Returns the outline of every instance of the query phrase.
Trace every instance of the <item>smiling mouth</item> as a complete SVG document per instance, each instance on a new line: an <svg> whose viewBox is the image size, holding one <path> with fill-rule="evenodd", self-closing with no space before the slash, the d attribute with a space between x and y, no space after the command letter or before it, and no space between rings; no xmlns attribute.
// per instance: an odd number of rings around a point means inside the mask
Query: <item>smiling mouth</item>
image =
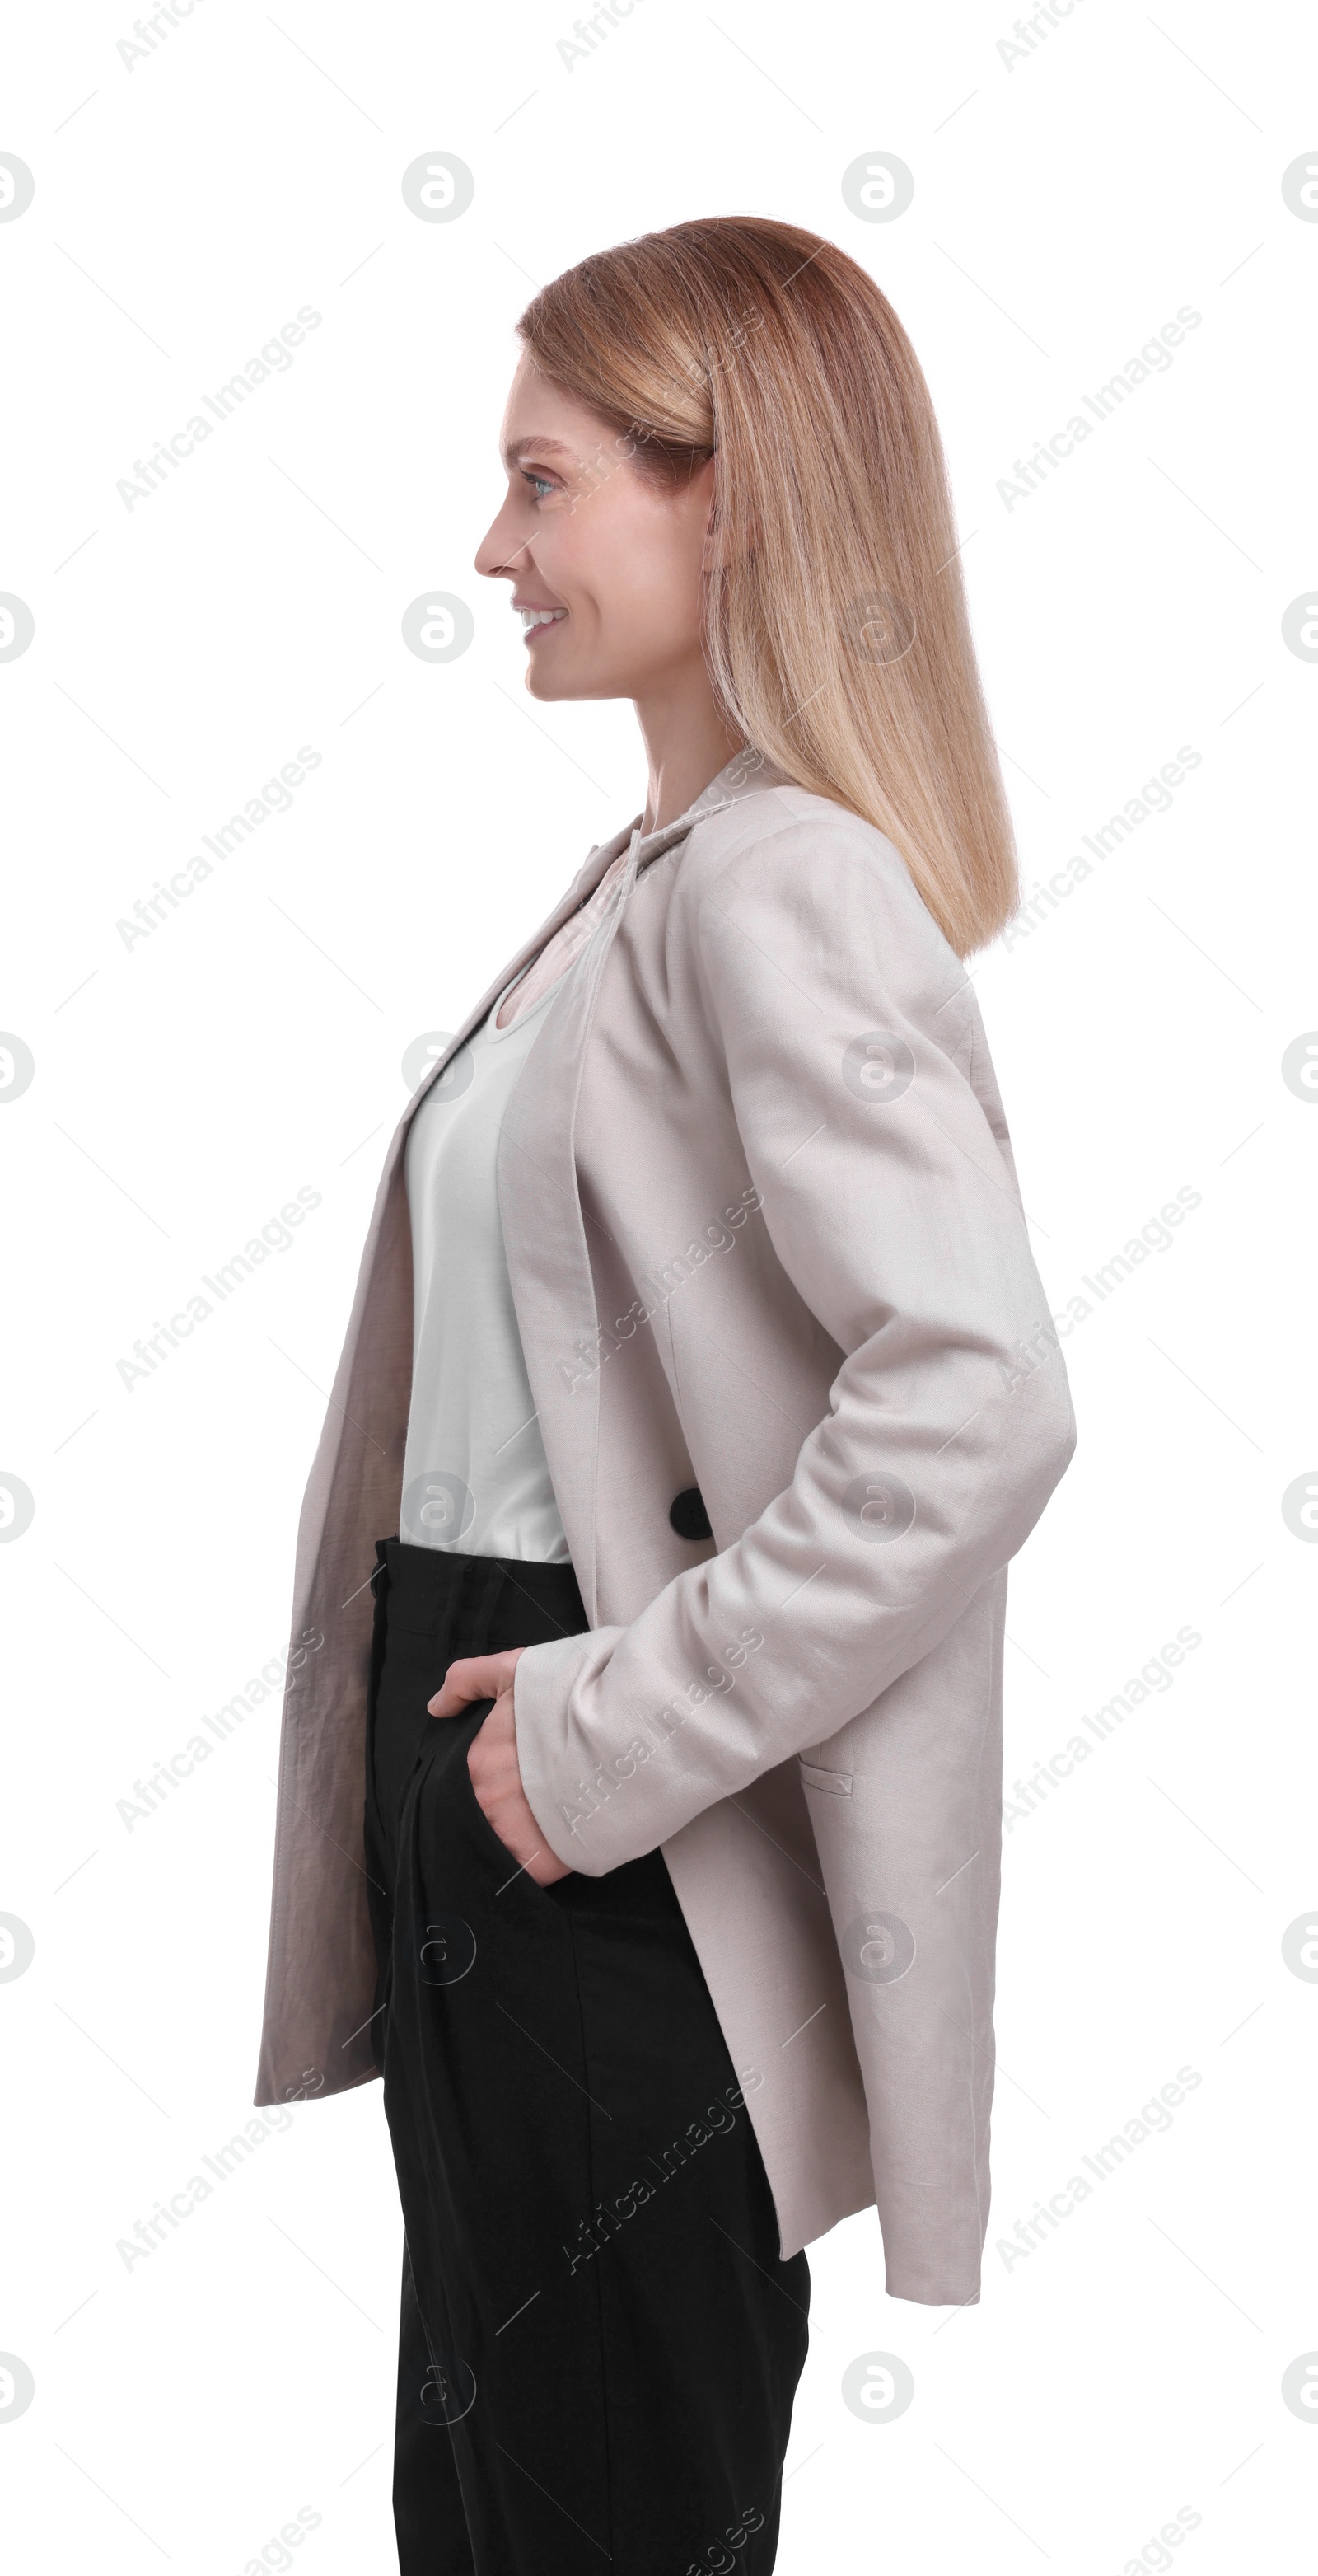
<svg viewBox="0 0 1318 2576"><path fill-rule="evenodd" d="M564 609L521 609L519 613L522 619L524 636L528 639L545 628L563 621L569 613Z"/></svg>

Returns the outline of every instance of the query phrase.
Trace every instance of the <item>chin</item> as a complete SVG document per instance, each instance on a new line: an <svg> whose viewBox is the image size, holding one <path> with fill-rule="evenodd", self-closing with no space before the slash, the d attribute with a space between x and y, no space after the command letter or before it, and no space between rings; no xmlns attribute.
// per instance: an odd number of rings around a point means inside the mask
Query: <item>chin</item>
<svg viewBox="0 0 1318 2576"><path fill-rule="evenodd" d="M626 694L625 689L603 685L564 674L539 669L530 663L525 674L525 690L534 698L543 702L611 697Z"/></svg>

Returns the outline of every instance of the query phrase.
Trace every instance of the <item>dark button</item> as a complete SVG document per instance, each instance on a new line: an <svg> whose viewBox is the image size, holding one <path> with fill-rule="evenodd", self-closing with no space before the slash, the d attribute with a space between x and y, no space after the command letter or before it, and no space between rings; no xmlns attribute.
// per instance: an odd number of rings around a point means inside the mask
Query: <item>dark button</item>
<svg viewBox="0 0 1318 2576"><path fill-rule="evenodd" d="M712 1529L702 1495L698 1487L692 1487L678 1494L670 1506L669 1517L671 1527L678 1536L687 1541L700 1541L713 1537Z"/></svg>

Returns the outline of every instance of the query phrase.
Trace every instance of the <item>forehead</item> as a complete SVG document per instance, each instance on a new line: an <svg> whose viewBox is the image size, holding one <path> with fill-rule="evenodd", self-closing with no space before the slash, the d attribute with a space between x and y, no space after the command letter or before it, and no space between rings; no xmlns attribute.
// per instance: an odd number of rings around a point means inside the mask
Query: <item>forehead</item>
<svg viewBox="0 0 1318 2576"><path fill-rule="evenodd" d="M565 467L596 451L604 434L604 424L584 405L543 375L525 354L520 360L509 391L501 432L501 456L511 468L531 446L544 458Z"/></svg>

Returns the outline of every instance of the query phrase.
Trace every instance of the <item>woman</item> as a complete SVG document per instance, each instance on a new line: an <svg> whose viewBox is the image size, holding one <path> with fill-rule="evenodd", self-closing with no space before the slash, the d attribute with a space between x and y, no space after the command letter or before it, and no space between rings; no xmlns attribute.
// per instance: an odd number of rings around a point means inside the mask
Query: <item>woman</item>
<svg viewBox="0 0 1318 2576"><path fill-rule="evenodd" d="M1075 1438L1066 1379L1023 1221L1003 1115L964 958L998 931L1016 902L1011 831L973 658L940 443L920 367L880 290L834 245L774 221L728 218L684 224L583 261L530 304L503 432L507 495L476 560L523 614L534 698L632 698L649 760L645 811L601 846L477 1005L407 1109L390 1150L300 1532L294 1625L305 1641L285 1707L261 2104L383 2077L406 2229L394 2504L403 2576L549 2576L609 2559L622 2576L774 2565L784 2448L806 2339L808 2241L877 2203L891 2295L926 2303L975 2301L987 2214L1005 1572L1068 1461Z"/></svg>

